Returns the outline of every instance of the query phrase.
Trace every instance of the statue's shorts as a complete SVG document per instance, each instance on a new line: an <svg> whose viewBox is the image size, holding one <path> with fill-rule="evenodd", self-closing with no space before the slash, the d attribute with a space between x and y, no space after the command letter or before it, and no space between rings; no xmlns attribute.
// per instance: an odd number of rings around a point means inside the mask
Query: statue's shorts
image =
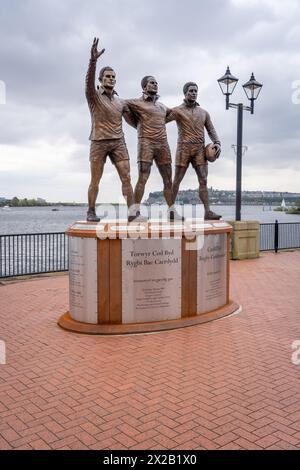
<svg viewBox="0 0 300 470"><path fill-rule="evenodd" d="M112 163L115 164L121 161L125 161L129 160L129 156L126 144L124 138L118 139L92 140L90 147L90 156L89 158L91 163L95 163L106 162L107 156L109 156Z"/></svg>
<svg viewBox="0 0 300 470"><path fill-rule="evenodd" d="M149 139L142 139L142 138L138 140L138 159L137 157L138 162L144 162L152 164L154 160L158 166L166 165L167 164L171 164L171 154L169 146L167 140L159 141L153 141Z"/></svg>
<svg viewBox="0 0 300 470"><path fill-rule="evenodd" d="M188 167L190 162L194 168L199 165L207 164L207 161L205 157L205 145L201 143L196 144L190 143L180 143L177 145L176 156L176 166Z"/></svg>

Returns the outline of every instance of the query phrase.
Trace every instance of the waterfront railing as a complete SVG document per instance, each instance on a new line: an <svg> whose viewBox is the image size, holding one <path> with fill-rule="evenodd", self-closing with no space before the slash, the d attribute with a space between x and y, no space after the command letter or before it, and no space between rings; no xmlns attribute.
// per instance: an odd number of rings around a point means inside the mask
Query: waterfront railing
<svg viewBox="0 0 300 470"><path fill-rule="evenodd" d="M0 278L8 278L20 276L47 273L63 272L69 270L69 251L68 238L63 231L51 233L17 234L11 235L0 235ZM292 223L264 223L260 224L260 251L276 251L286 249L293 249L300 248L300 222Z"/></svg>
<svg viewBox="0 0 300 470"><path fill-rule="evenodd" d="M67 271L69 267L68 248L68 240L64 232L54 233L15 234L13 235L0 235L0 278L39 274L44 273L58 272Z"/></svg>
<svg viewBox="0 0 300 470"><path fill-rule="evenodd" d="M300 222L279 223L277 221L274 223L264 223L260 224L260 251L275 251L277 254L278 250L279 250L300 248Z"/></svg>

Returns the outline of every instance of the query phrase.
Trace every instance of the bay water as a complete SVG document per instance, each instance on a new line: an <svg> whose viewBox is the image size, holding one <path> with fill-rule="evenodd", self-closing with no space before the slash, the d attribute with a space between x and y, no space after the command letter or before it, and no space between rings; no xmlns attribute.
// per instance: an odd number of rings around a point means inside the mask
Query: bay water
<svg viewBox="0 0 300 470"><path fill-rule="evenodd" d="M84 206L49 206L45 207L22 207L0 208L0 235L13 234L43 233L50 232L63 232L76 221L84 221L86 218L86 212L87 208ZM274 223L277 218L279 223L290 222L300 222L300 215L287 214L283 212L273 211L274 208L269 206L254 206L246 205L242 207L242 220L255 220L261 223ZM97 214L101 216L105 214L105 218L114 219L118 213L120 218L127 219L127 209L126 205L120 205L116 206L107 204L98 205ZM153 218L166 218L167 214L167 210L166 206L156 206L154 205L150 207L142 206L142 215L149 215ZM235 206L231 205L218 205L210 207L217 213L221 214L223 220L235 220ZM196 206L196 213L195 206L185 205L183 210L183 206L178 206L178 212L183 214L187 218L195 214L199 217L203 216L203 206Z"/></svg>

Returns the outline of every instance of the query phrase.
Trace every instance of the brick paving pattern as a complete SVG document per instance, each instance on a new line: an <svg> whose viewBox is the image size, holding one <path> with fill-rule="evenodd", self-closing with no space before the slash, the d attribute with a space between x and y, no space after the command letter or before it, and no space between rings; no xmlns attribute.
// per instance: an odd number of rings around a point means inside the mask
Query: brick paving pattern
<svg viewBox="0 0 300 470"><path fill-rule="evenodd" d="M231 297L243 306L242 313L221 320L183 329L152 334L110 337L81 335L64 331L56 325L57 318L68 309L68 276L47 277L0 285L0 339L5 340L7 348L7 365L0 365L0 449L248 449L300 449L300 367L291 362L293 340L300 340L300 251L263 255L260 259L231 262Z"/></svg>

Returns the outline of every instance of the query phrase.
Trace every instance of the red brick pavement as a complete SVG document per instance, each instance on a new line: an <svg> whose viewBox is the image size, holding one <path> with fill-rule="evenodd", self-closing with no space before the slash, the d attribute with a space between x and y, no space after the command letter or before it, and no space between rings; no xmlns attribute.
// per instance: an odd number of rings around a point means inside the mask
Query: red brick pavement
<svg viewBox="0 0 300 470"><path fill-rule="evenodd" d="M56 320L68 307L68 278L64 276L34 279L0 286L0 339L5 340L7 347L7 365L0 365L0 449L266 449L292 449L300 447L300 365L293 365L291 361L293 340L300 340L300 312L299 307L300 251L276 254L263 254L260 259L232 262L232 298L242 304L244 310L239 315L188 328L160 333L113 337L87 336L67 332L56 326Z"/></svg>

